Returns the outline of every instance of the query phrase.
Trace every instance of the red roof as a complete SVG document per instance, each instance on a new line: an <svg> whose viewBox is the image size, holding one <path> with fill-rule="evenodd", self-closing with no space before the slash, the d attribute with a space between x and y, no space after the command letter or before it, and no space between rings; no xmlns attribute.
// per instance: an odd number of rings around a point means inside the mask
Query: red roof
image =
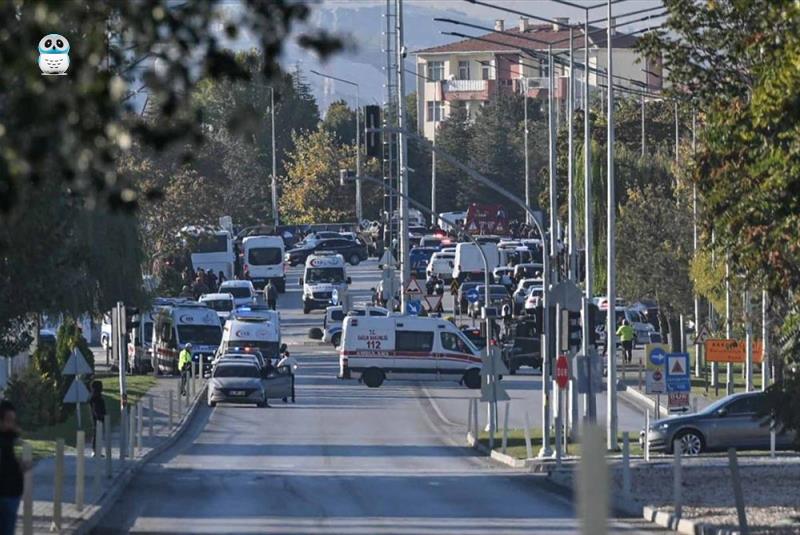
<svg viewBox="0 0 800 535"><path fill-rule="evenodd" d="M554 31L552 24L537 24L529 26L525 32L521 33L518 26L513 27L501 32L495 31L481 35L481 39L473 38L465 39L447 44L416 51L415 54L421 54L463 52L515 52L525 48L537 50L547 50L547 43L558 43L553 46L557 49L569 49L569 29L563 28ZM606 40L606 33L604 29L590 26L589 35L590 43L600 48L605 48ZM613 40L613 46L621 48L633 48L638 39L634 36L621 33L617 33ZM583 34L583 29L575 28L573 32L574 48L582 48L584 43Z"/></svg>

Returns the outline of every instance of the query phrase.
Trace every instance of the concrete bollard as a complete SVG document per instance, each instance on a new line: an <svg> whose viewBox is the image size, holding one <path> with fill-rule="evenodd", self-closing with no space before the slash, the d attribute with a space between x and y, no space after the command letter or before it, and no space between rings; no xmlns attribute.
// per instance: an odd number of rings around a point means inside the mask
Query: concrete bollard
<svg viewBox="0 0 800 535"><path fill-rule="evenodd" d="M174 410L173 404L174 400L174 391L169 391L168 410L169 416L168 420L169 430L172 430L174 423L174 418L173 414Z"/></svg>
<svg viewBox="0 0 800 535"><path fill-rule="evenodd" d="M81 511L84 505L85 475L85 431L78 431L76 437L76 456L75 505L77 510Z"/></svg>
<svg viewBox="0 0 800 535"><path fill-rule="evenodd" d="M577 505L581 526L580 533L590 535L606 534L609 508L609 478L605 454L606 450L604 432L600 427L591 424L584 427L582 435L582 443L581 456L577 476Z"/></svg>
<svg viewBox="0 0 800 535"><path fill-rule="evenodd" d="M54 483L53 490L53 509L51 531L60 531L62 522L63 480L64 482L64 440L59 437L56 442Z"/></svg>
<svg viewBox="0 0 800 535"><path fill-rule="evenodd" d="M623 435L622 462L622 492L625 499L629 499L631 495L631 480L630 457L630 439L629 432L624 432Z"/></svg>
<svg viewBox="0 0 800 535"><path fill-rule="evenodd" d="M24 476L23 511L23 535L33 535L33 470L25 470ZM32 445L28 442L24 442L22 456L23 462L26 466L30 466L32 462Z"/></svg>
<svg viewBox="0 0 800 535"><path fill-rule="evenodd" d="M529 459L533 457L532 446L531 442L530 429L529 416L527 412L525 414L525 419L524 434L526 450L526 455Z"/></svg>
<svg viewBox="0 0 800 535"><path fill-rule="evenodd" d="M143 404L139 403L137 406L137 420L136 449L137 453L141 450L142 446L143 432L144 421L143 408Z"/></svg>
<svg viewBox="0 0 800 535"><path fill-rule="evenodd" d="M148 396L148 412L149 416L148 421L148 426L149 428L148 435L151 440L154 436L154 400L152 396Z"/></svg>
<svg viewBox="0 0 800 535"><path fill-rule="evenodd" d="M739 532L743 535L749 534L749 530L747 522L741 482L738 465L737 453L735 448L728 448L729 469L730 468L735 501L739 526Z"/></svg>
<svg viewBox="0 0 800 535"><path fill-rule="evenodd" d="M510 402L505 403L504 421L502 439L502 453L506 454L507 450L508 438L508 428L509 416Z"/></svg>
<svg viewBox="0 0 800 535"><path fill-rule="evenodd" d="M106 460L105 458L106 470L106 478L112 478L112 440L111 419L110 415L105 415L104 422L102 428L103 430L102 435L105 442Z"/></svg>
<svg viewBox="0 0 800 535"><path fill-rule="evenodd" d="M682 476L681 453L680 440L675 440L673 443L673 488L674 513L676 518L680 519L682 515Z"/></svg>
<svg viewBox="0 0 800 535"><path fill-rule="evenodd" d="M94 476L92 492L92 496L94 503L97 503L99 499L103 466L102 454L104 445L104 425L95 422L96 427L97 426L95 438L96 449L94 465Z"/></svg>
<svg viewBox="0 0 800 535"><path fill-rule="evenodd" d="M126 448L129 454L130 459L133 460L136 454L135 447L136 419L136 406L130 406L130 410L128 412L128 431L126 444Z"/></svg>

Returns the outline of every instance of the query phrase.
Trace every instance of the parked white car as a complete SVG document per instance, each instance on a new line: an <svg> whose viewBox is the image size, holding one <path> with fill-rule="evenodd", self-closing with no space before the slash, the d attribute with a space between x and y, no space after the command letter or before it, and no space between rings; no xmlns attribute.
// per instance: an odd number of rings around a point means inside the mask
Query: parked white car
<svg viewBox="0 0 800 535"><path fill-rule="evenodd" d="M219 293L228 293L232 295L236 307L254 304L256 300L256 291L251 281L247 280L226 280L219 286Z"/></svg>

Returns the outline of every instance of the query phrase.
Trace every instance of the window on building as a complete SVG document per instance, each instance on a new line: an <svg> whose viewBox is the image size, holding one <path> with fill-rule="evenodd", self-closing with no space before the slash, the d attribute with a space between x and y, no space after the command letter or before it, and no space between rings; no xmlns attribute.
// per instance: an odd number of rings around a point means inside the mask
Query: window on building
<svg viewBox="0 0 800 535"><path fill-rule="evenodd" d="M470 71L470 62L467 60L460 60L458 66L458 76L460 80L471 80Z"/></svg>
<svg viewBox="0 0 800 535"><path fill-rule="evenodd" d="M444 118L444 103L441 101L427 101L427 110L426 119L428 122L437 121L442 121Z"/></svg>
<svg viewBox="0 0 800 535"><path fill-rule="evenodd" d="M395 347L396 351L421 352L428 352L432 351L433 345L433 337L434 333L431 331L397 331L395 335Z"/></svg>
<svg viewBox="0 0 800 535"><path fill-rule="evenodd" d="M429 61L427 64L427 76L430 81L439 81L444 79L444 63L441 61Z"/></svg>
<svg viewBox="0 0 800 535"><path fill-rule="evenodd" d="M481 79L484 80L490 80L491 78L491 68L492 68L490 64L482 64L481 73Z"/></svg>

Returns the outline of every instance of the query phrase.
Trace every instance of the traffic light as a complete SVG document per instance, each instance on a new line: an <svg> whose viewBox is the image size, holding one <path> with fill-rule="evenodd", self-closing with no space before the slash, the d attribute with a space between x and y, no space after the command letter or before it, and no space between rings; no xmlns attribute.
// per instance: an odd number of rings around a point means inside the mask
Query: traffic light
<svg viewBox="0 0 800 535"><path fill-rule="evenodd" d="M366 136L366 153L368 157L382 158L382 138L380 132L372 131L367 131ZM365 108L365 121L366 129L381 128L381 108L377 105L367 105Z"/></svg>
<svg viewBox="0 0 800 535"><path fill-rule="evenodd" d="M135 316L138 316L139 312L139 308L135 307L125 307L125 330L128 334L136 327L137 321L133 320Z"/></svg>

